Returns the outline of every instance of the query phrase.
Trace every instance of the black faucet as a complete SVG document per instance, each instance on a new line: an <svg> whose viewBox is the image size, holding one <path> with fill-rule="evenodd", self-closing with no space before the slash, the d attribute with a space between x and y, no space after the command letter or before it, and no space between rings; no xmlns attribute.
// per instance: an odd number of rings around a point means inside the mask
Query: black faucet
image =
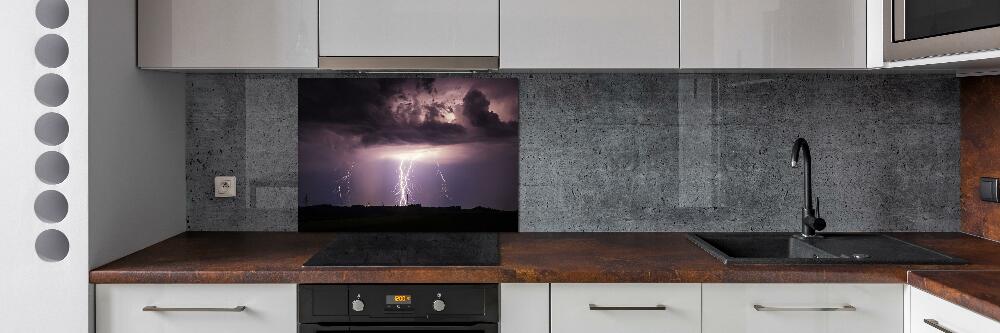
<svg viewBox="0 0 1000 333"><path fill-rule="evenodd" d="M803 178L803 191L802 224L802 228L801 237L818 237L815 232L825 229L826 225L825 220L817 216L817 211L813 209L812 199L811 162L811 156L808 144L804 138L798 138L793 145L792 158L791 162L794 169L800 166L799 159L800 150L802 153L804 167Z"/></svg>

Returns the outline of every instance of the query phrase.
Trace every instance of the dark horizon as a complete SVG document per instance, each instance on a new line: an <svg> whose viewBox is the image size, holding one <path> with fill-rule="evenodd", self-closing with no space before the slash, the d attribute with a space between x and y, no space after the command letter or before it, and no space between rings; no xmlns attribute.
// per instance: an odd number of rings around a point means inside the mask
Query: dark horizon
<svg viewBox="0 0 1000 333"><path fill-rule="evenodd" d="M479 207L464 209L458 206L446 207L423 207L418 204L403 206L337 206L325 204L299 207L299 231L316 232L376 232L381 231L408 232L518 232L518 212Z"/></svg>

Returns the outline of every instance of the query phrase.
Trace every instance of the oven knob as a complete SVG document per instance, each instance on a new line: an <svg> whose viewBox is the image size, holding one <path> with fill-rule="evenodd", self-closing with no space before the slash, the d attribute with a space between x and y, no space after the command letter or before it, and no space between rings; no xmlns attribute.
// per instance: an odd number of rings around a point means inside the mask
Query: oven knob
<svg viewBox="0 0 1000 333"><path fill-rule="evenodd" d="M357 312L360 312L364 310L365 305L363 301L359 299L352 301L351 306L352 304L352 309Z"/></svg>
<svg viewBox="0 0 1000 333"><path fill-rule="evenodd" d="M433 302L433 309L438 312L442 311L445 309L446 305L444 301L439 299L434 301Z"/></svg>

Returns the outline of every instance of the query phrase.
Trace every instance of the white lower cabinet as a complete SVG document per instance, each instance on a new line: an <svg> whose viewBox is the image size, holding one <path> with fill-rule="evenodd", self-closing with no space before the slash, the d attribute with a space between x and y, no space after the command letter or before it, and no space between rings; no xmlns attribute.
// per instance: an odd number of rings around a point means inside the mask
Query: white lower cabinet
<svg viewBox="0 0 1000 333"><path fill-rule="evenodd" d="M793 332L801 333L870 332L903 332L904 295L905 286L901 284L703 284L703 333L732 333L736 332L771 333Z"/></svg>
<svg viewBox="0 0 1000 333"><path fill-rule="evenodd" d="M293 333L297 331L297 311L296 288L295 284L197 284L102 284L96 286L96 333L207 333L230 332L249 333Z"/></svg>
<svg viewBox="0 0 1000 333"><path fill-rule="evenodd" d="M551 284L551 333L596 333L619 332L623 333L662 332L682 333L689 332L701 332L701 284L560 284Z"/></svg>
<svg viewBox="0 0 1000 333"><path fill-rule="evenodd" d="M654 332L755 333L823 333L846 332L933 333L947 332L966 333L1000 332L1000 323L917 289L900 284L641 284L538 283L534 284L501 284L501 333L602 333L611 332L634 333ZM295 284L104 284L96 286L96 333L206 333L229 332L252 333L297 333L297 300Z"/></svg>
<svg viewBox="0 0 1000 333"><path fill-rule="evenodd" d="M949 302L913 287L909 287L910 312L909 321L910 333L939 333L943 332L964 333L993 333L1000 332L1000 323L957 305Z"/></svg>
<svg viewBox="0 0 1000 333"><path fill-rule="evenodd" d="M501 283L500 288L500 319L499 328L501 333L549 333L549 283Z"/></svg>

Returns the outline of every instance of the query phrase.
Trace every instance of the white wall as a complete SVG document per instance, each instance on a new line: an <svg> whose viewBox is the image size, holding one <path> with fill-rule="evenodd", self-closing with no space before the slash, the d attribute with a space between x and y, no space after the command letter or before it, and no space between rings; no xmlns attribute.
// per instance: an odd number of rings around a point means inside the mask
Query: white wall
<svg viewBox="0 0 1000 333"><path fill-rule="evenodd" d="M0 280L0 332L86 332L88 320L88 163L88 108L87 0L67 0L70 18L62 25L51 29L43 26L36 20L35 11L37 1L4 1L0 15L0 59L4 72L0 77L0 169ZM34 53L36 41L45 34L57 34L66 40L69 52L66 62L55 68L44 67L36 59ZM64 103L52 107L43 105L34 97L34 83L44 74L55 74L65 78L69 93ZM67 139L53 146L45 145L35 136L34 127L40 116L52 111L63 116L70 126ZM41 153L52 151L63 154L70 165L65 180L52 184L43 183L35 174L35 162ZM65 218L55 223L43 222L34 212L34 200L44 190L60 191L68 201ZM36 238L47 229L53 229L65 235L68 242L68 254L60 260L45 261L35 252Z"/></svg>
<svg viewBox="0 0 1000 333"><path fill-rule="evenodd" d="M185 192L185 134L184 81L183 74L138 70L136 66L135 0L90 0L90 106L90 257L89 264L92 269L184 231L186 227Z"/></svg>
<svg viewBox="0 0 1000 333"><path fill-rule="evenodd" d="M0 78L0 183L0 268L0 332L86 332L90 327L92 298L88 281L88 270L185 230L184 149L184 91L182 75L141 72L135 69L134 0L64 0L70 11L64 24L45 28L36 17L37 0L27 1L5 1L0 16L0 41L5 49L0 54L5 73ZM62 36L69 48L65 62L47 68L35 57L36 42L47 33ZM35 81L50 73L64 78L69 92L65 102L45 106L35 98ZM69 128L65 141L44 143L35 134L36 123L47 112L63 116ZM44 191L57 191L66 197L65 218L46 222L35 212L36 198ZM63 155L69 166L64 179L46 182L36 175L36 160L47 151ZM36 250L38 236L50 229L64 235L69 245L65 257L45 260ZM145 196L135 191L149 189Z"/></svg>

